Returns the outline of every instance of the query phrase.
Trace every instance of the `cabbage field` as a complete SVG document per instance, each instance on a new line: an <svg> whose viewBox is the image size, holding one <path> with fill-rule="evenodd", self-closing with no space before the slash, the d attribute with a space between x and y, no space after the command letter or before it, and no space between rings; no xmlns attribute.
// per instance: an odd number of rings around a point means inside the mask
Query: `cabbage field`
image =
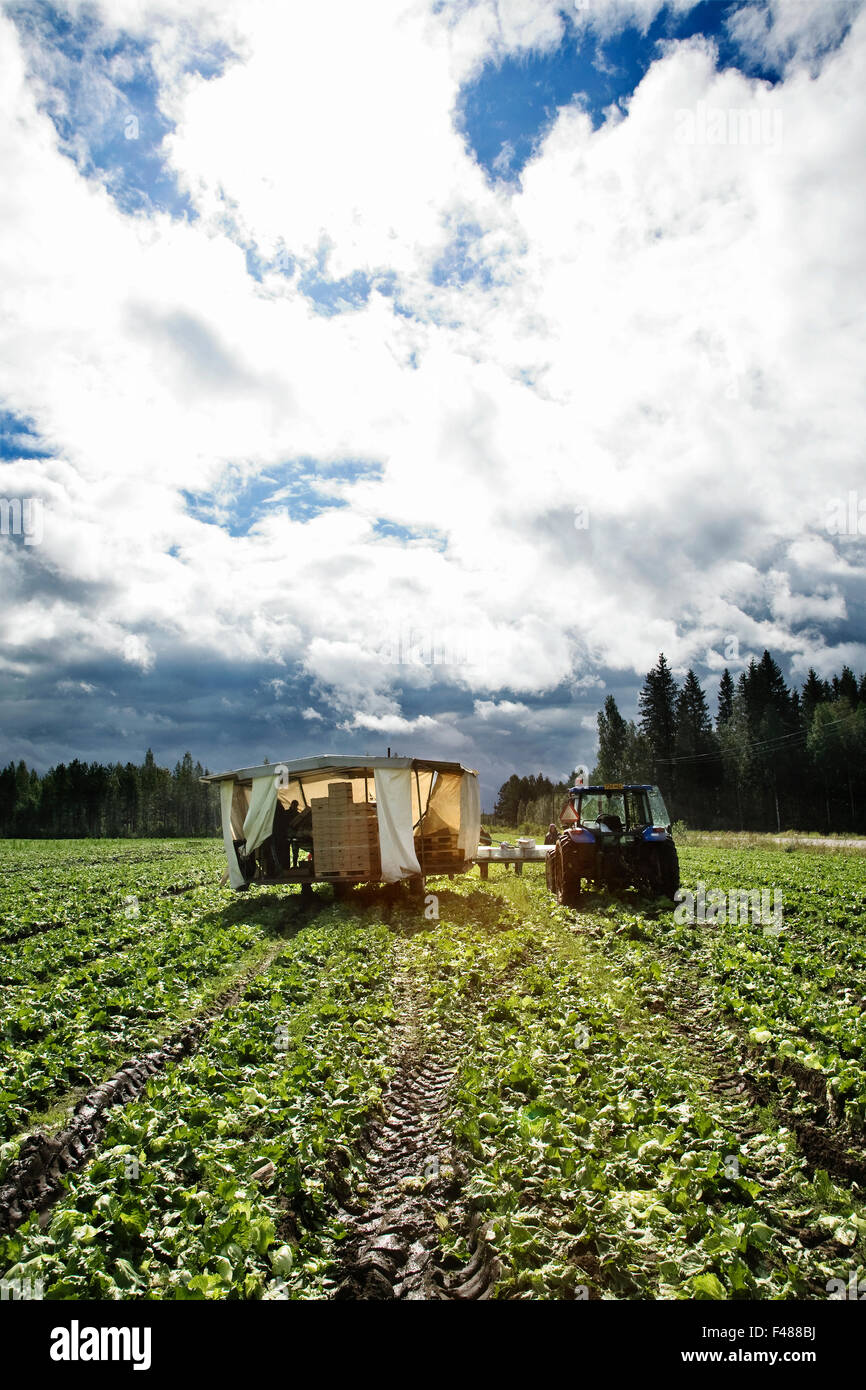
<svg viewBox="0 0 866 1390"><path fill-rule="evenodd" d="M222 845L204 841L5 842L6 873L0 888L0 1278L54 1300L496 1299L501 1300L828 1300L866 1283L866 862L861 855L761 848L683 847L682 884L697 897L771 889L783 906L776 926L719 912L691 921L671 903L590 893L576 912L557 907L545 889L543 867L429 881L427 899L361 889L337 904L324 886L310 906L282 888L221 889Z"/></svg>

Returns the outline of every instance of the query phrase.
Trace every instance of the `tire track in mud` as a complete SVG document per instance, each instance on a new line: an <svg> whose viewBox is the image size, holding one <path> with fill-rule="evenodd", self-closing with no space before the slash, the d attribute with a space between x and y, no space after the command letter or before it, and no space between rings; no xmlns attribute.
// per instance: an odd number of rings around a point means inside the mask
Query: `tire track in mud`
<svg viewBox="0 0 866 1390"><path fill-rule="evenodd" d="M109 1078L87 1093L76 1105L68 1126L55 1134L34 1130L23 1140L17 1158L11 1163L0 1191L0 1232L11 1232L35 1211L44 1213L62 1193L65 1175L83 1167L90 1158L108 1123L109 1112L136 1100L151 1078L171 1063L191 1054L216 1017L239 1001L253 979L266 971L284 948L285 940L281 939L256 966L246 972L205 1010L173 1034L156 1049L128 1061Z"/></svg>
<svg viewBox="0 0 866 1390"><path fill-rule="evenodd" d="M705 1067L709 1093L720 1110L719 1118L741 1139L757 1135L756 1112L762 1109L772 1109L778 1125L788 1129L805 1161L809 1178L820 1168L831 1177L848 1184L866 1185L866 1163L846 1152L844 1144L825 1128L797 1116L786 1103L774 1078L757 1077L749 1066L753 1060L780 1075L788 1073L782 1059L768 1059L738 1034L731 1019L722 1019L704 985L680 980L666 983L664 1003L652 1010L666 1014L668 1027L687 1045L691 1061L697 1058ZM820 1258L851 1256L849 1248L837 1242L833 1233L784 1214L776 1206L775 1219L784 1234L805 1249L815 1251ZM804 1068L799 1089L814 1101L821 1100L816 1086L805 1084L810 1075ZM713 1028L733 1031L740 1044L713 1035ZM814 1283L814 1297L827 1295L823 1276ZM764 1183L762 1172L754 1173Z"/></svg>
<svg viewBox="0 0 866 1390"><path fill-rule="evenodd" d="M832 1177L866 1186L866 1159L862 1154L862 1138L843 1125L843 1111L827 1088L825 1077L789 1059L767 1057L741 1038L739 1054L734 1045L708 1036L707 1022L695 1024L695 1019L713 1021L718 1027L736 1031L732 1020L722 1020L705 990L696 984L692 993L681 983L665 985L664 1011L669 1017L669 1026L687 1041L691 1051L702 1059L712 1076L710 1089L729 1105L746 1105L752 1109L775 1107L780 1122L791 1130L812 1174L821 1167ZM776 1078L788 1077L801 1095L818 1107L814 1121L797 1114L787 1104ZM750 1068L750 1061L762 1066L772 1075L759 1079ZM861 1151L852 1153L859 1143Z"/></svg>
<svg viewBox="0 0 866 1390"><path fill-rule="evenodd" d="M0 946L13 945L49 931L55 931L75 925L65 921L53 921L23 924L21 930L13 930L7 933L2 928L2 938L0 938Z"/></svg>
<svg viewBox="0 0 866 1390"><path fill-rule="evenodd" d="M349 1232L341 1247L335 1300L474 1300L491 1298L500 1267L487 1242L487 1228L477 1215L467 1215L463 1193L465 1175L447 1131L447 1099L458 1061L452 1048L428 1045L409 982L404 977L399 983L398 1002L406 1013L394 1072L382 1098L382 1115L365 1133L366 1181L339 1213ZM447 1228L463 1236L472 1253L467 1265L443 1253L438 1237Z"/></svg>

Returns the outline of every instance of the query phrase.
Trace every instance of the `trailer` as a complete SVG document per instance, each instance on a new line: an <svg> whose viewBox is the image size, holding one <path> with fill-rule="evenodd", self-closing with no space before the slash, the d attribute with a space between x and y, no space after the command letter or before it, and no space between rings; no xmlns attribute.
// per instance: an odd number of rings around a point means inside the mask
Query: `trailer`
<svg viewBox="0 0 866 1390"><path fill-rule="evenodd" d="M422 891L427 875L463 873L472 867L477 852L480 828L480 797L477 773L455 762L403 757L325 755L249 767L206 776L201 781L219 786L222 829L227 867L222 881L240 892L252 884L298 884L306 897L316 882L329 882L339 895L355 884L387 884L406 881Z"/></svg>

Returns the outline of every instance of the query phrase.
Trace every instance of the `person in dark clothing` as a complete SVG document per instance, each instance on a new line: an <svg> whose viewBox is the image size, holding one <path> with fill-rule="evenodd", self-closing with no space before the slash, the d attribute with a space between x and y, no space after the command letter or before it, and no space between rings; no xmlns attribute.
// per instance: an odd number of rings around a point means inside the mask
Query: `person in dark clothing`
<svg viewBox="0 0 866 1390"><path fill-rule="evenodd" d="M312 811L308 806L298 811L296 823L292 832L293 836L292 843L296 867L298 852L302 849L313 850L313 842L311 833L312 829Z"/></svg>
<svg viewBox="0 0 866 1390"><path fill-rule="evenodd" d="M550 822L547 834L544 843L548 845L556 844L559 836L559 832L555 823Z"/></svg>
<svg viewBox="0 0 866 1390"><path fill-rule="evenodd" d="M291 848L291 838L296 814L285 808L279 800L275 809L271 840L274 858L280 871L286 871L292 867ZM298 807L296 801L293 806Z"/></svg>
<svg viewBox="0 0 866 1390"><path fill-rule="evenodd" d="M286 824L291 861L291 866L294 870L297 866L299 847L299 829L303 816L297 800L292 800L287 812Z"/></svg>

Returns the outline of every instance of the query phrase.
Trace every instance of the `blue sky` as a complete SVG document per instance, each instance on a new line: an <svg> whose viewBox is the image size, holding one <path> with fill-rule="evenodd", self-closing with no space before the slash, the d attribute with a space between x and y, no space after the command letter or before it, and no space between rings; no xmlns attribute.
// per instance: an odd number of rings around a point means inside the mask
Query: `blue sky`
<svg viewBox="0 0 866 1390"><path fill-rule="evenodd" d="M42 105L56 129L59 147L87 177L98 179L126 214L166 212L174 218L195 219L198 211L164 157L163 140L175 127L164 111L147 35L105 30L98 8L87 4L73 14L41 0L6 7L35 58L34 68L49 68L53 79L43 92ZM576 103L587 111L597 128L611 104L625 105L656 57L662 42L704 35L718 45L718 67L737 69L770 82L780 80L778 64L752 58L730 36L726 22L743 6L739 0L704 0L681 13L664 4L649 24L627 23L609 36L575 28L565 5L562 40L552 49L493 56L457 92L455 122L474 158L492 179L516 180L561 109ZM366 303L373 283L385 293L394 293L395 279L387 270L374 277L360 269L338 279L328 275L328 239L323 239L312 259L283 246L276 259L266 260L255 243L244 243L249 273L258 279L269 266L291 277L319 314L343 313ZM486 288L493 282L492 269L472 256L479 226L463 222L432 270L434 284L461 283L473 278ZM195 45L181 69L206 81L219 78L239 57L225 40ZM232 208L226 207L227 225L233 225Z"/></svg>
<svg viewBox="0 0 866 1390"><path fill-rule="evenodd" d="M605 110L613 104L625 104L658 54L660 42L702 35L717 42L719 66L737 68L772 82L780 78L775 64L755 63L729 37L725 22L740 6L737 0L707 0L680 14L664 6L645 29L634 23L603 39L592 31L568 33L551 52L522 54L489 61L478 75L460 91L459 122L477 159L492 177L516 178L562 107L578 101L590 115L595 126L602 124Z"/></svg>
<svg viewBox="0 0 866 1390"><path fill-rule="evenodd" d="M18 416L14 412L7 410L0 410L0 459L5 460L21 459L26 460L50 457L50 452L40 438L32 420Z"/></svg>
<svg viewBox="0 0 866 1390"><path fill-rule="evenodd" d="M158 105L158 86L151 62L148 38L119 32L106 39L96 10L86 7L73 16L52 5L29 2L7 8L21 34L55 78L44 94L43 104L54 125L60 148L74 160L83 174L101 179L124 212L166 210L177 216L195 216L195 210L178 189L160 154L160 142L170 127ZM219 70L215 61L201 64L202 75L212 75Z"/></svg>
<svg viewBox="0 0 866 1390"><path fill-rule="evenodd" d="M663 648L680 674L693 664L712 700L730 638L742 663L769 646L796 683L808 669L865 668L863 530L840 534L826 523L835 498L866 495L859 445L864 419L856 373L863 288L861 0L660 4L660 0L445 0L392 0L373 11L336 0L302 13L205 0L192 20L170 1L68 4L7 4L0 12L8 212L0 238L9 311L1 331L0 497L38 497L46 526L40 545L0 544L3 587L0 759L23 757L42 769L64 757L140 758L148 745L169 765L188 748L209 765L314 751L403 749L457 757L480 769L486 797L513 771L563 776L594 757L595 712L611 690L630 716L643 675Z"/></svg>

